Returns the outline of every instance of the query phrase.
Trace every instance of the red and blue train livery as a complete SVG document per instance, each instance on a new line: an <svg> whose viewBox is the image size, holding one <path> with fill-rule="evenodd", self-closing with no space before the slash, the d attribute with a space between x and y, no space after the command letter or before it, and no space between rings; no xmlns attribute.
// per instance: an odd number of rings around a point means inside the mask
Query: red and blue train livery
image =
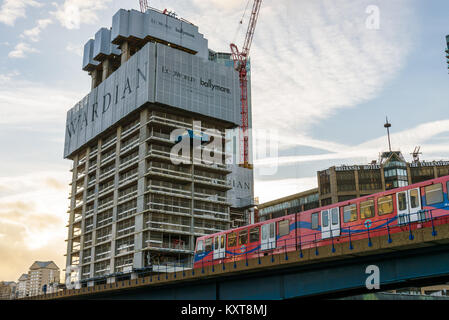
<svg viewBox="0 0 449 320"><path fill-rule="evenodd" d="M409 231L412 238L411 230L418 228L434 226L449 222L445 216L449 216L449 201L448 197L449 181L449 176L442 177L387 191L329 205L323 207L281 217L234 229L200 237L197 239L194 258L194 268L238 260L254 258L266 255L300 250L344 242L349 242L351 246L353 240L368 239L378 236L389 235L399 232Z"/></svg>

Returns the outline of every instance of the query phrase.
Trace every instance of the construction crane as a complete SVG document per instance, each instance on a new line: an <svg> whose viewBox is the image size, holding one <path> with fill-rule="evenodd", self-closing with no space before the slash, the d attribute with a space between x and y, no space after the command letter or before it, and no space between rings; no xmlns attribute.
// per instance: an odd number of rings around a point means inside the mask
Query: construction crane
<svg viewBox="0 0 449 320"><path fill-rule="evenodd" d="M148 1L146 0L139 0L140 2L140 8L142 13L144 13L150 8L148 4Z"/></svg>
<svg viewBox="0 0 449 320"><path fill-rule="evenodd" d="M245 167L249 167L248 119L247 75L247 63L249 56L250 49L254 35L262 0L254 0L250 19L248 25L248 27L242 51L240 52L236 44L232 43L230 46L235 69L239 72L239 77L241 93L241 127L239 132L240 140L240 162Z"/></svg>

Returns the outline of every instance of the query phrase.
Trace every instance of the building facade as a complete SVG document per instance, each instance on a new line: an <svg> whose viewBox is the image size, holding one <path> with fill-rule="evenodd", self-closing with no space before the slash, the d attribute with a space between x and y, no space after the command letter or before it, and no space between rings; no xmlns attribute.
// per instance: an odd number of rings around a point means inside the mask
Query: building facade
<svg viewBox="0 0 449 320"><path fill-rule="evenodd" d="M82 285L115 281L116 277L136 278L144 272L175 271L178 263L191 264L196 237L228 229L232 223L231 214L238 223L245 223L246 219L242 218L251 206L253 193L252 171L239 172L240 167L229 162L228 144L240 122L240 97L238 77L229 56L216 54L207 48L207 41L194 25L155 10L145 12L119 10L114 16L111 30L103 28L85 45L83 67L92 77L92 92L68 112L64 157L73 161L68 230L66 276L71 284L80 280ZM232 192L231 176L249 186L248 190Z"/></svg>
<svg viewBox="0 0 449 320"><path fill-rule="evenodd" d="M29 296L29 283L28 285L29 275L27 274L22 274L17 283L17 298L23 298Z"/></svg>
<svg viewBox="0 0 449 320"><path fill-rule="evenodd" d="M11 281L1 281L0 284L0 300L11 300L16 298L16 293L17 285L15 282Z"/></svg>
<svg viewBox="0 0 449 320"><path fill-rule="evenodd" d="M36 261L29 267L28 278L26 281L27 287L25 292L28 292L28 296L34 296L44 294L44 289L43 291L44 285L47 287L46 293L50 293L54 292L53 289L55 287L60 283L60 271L58 266L52 261ZM19 280L23 278L22 276Z"/></svg>

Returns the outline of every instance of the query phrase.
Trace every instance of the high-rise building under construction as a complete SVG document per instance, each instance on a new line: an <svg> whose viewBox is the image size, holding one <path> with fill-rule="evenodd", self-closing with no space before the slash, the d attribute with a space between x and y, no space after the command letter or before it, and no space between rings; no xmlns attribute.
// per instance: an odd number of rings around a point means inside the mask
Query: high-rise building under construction
<svg viewBox="0 0 449 320"><path fill-rule="evenodd" d="M177 270L169 264L191 261L196 237L217 232L249 222L253 200L253 170L230 163L229 159L238 159L234 152L240 148L232 145L232 141L238 141L238 134L228 133L240 125L240 93L238 73L234 69L230 54L209 51L208 42L195 25L166 12L150 9L144 13L121 9L113 16L112 29L102 28L84 46L83 69L92 76L92 90L88 95L68 111L64 152L64 157L73 160L66 262L66 276L73 280L89 285L99 281L114 281L116 276L138 277L141 271ZM184 153L186 147L193 152Z"/></svg>

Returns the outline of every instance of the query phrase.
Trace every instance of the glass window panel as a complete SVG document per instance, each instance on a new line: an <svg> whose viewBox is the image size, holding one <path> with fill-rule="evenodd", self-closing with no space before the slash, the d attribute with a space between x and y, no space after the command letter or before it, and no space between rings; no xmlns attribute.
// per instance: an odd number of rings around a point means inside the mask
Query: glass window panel
<svg viewBox="0 0 449 320"><path fill-rule="evenodd" d="M353 204L351 205L346 206L343 208L344 212L344 222L352 222L357 220L357 208L356 204Z"/></svg>
<svg viewBox="0 0 449 320"><path fill-rule="evenodd" d="M211 251L212 251L212 238L208 238L210 239L206 239L205 242L205 250L206 252Z"/></svg>
<svg viewBox="0 0 449 320"><path fill-rule="evenodd" d="M271 223L270 226L270 232L269 236L270 238L274 238L275 236L275 223Z"/></svg>
<svg viewBox="0 0 449 320"><path fill-rule="evenodd" d="M322 211L322 226L324 227L328 227L329 223L328 211L326 210L327 211Z"/></svg>
<svg viewBox="0 0 449 320"><path fill-rule="evenodd" d="M378 199L378 215L382 215L391 214L393 211L393 198L391 195L379 198Z"/></svg>
<svg viewBox="0 0 449 320"><path fill-rule="evenodd" d="M425 189L427 205L430 205L439 203L443 202L443 193L442 184L440 183L441 184L436 184L425 187Z"/></svg>
<svg viewBox="0 0 449 320"><path fill-rule="evenodd" d="M398 207L400 211L403 211L407 209L407 205L406 194L405 192L402 192L398 194Z"/></svg>
<svg viewBox="0 0 449 320"><path fill-rule="evenodd" d="M374 200L370 200L362 202L361 201L360 207L360 211L361 219L365 219L373 217L375 213L374 212Z"/></svg>
<svg viewBox="0 0 449 320"><path fill-rule="evenodd" d="M246 230L241 230L239 233L239 245L243 245L247 243L248 239L248 231Z"/></svg>
<svg viewBox="0 0 449 320"><path fill-rule="evenodd" d="M268 227L269 226L265 225L263 226L262 227L262 240L267 240L268 236Z"/></svg>
<svg viewBox="0 0 449 320"><path fill-rule="evenodd" d="M253 227L250 231L250 242L258 242L259 240L260 228L258 227L254 228Z"/></svg>
<svg viewBox="0 0 449 320"><path fill-rule="evenodd" d="M221 237L220 246L222 249L225 248L225 235L222 235Z"/></svg>
<svg viewBox="0 0 449 320"><path fill-rule="evenodd" d="M417 189L414 189L410 190L410 206L411 208L415 208L419 207L419 193Z"/></svg>
<svg viewBox="0 0 449 320"><path fill-rule="evenodd" d="M199 253L203 252L204 248L203 247L203 242L202 240L198 241L197 250L198 254Z"/></svg>
<svg viewBox="0 0 449 320"><path fill-rule="evenodd" d="M319 223L319 213L313 213L311 217L311 228L314 230L318 229Z"/></svg>
<svg viewBox="0 0 449 320"><path fill-rule="evenodd" d="M332 225L338 225L338 210L339 212L338 208L332 208L331 211L331 217Z"/></svg>
<svg viewBox="0 0 449 320"><path fill-rule="evenodd" d="M228 247L232 247L236 246L236 233L234 232L232 233L230 233L228 237Z"/></svg>
<svg viewBox="0 0 449 320"><path fill-rule="evenodd" d="M220 249L219 248L219 237L215 237L215 239L214 250Z"/></svg>
<svg viewBox="0 0 449 320"><path fill-rule="evenodd" d="M289 234L289 222L288 220L284 220L279 222L279 236L284 236Z"/></svg>

